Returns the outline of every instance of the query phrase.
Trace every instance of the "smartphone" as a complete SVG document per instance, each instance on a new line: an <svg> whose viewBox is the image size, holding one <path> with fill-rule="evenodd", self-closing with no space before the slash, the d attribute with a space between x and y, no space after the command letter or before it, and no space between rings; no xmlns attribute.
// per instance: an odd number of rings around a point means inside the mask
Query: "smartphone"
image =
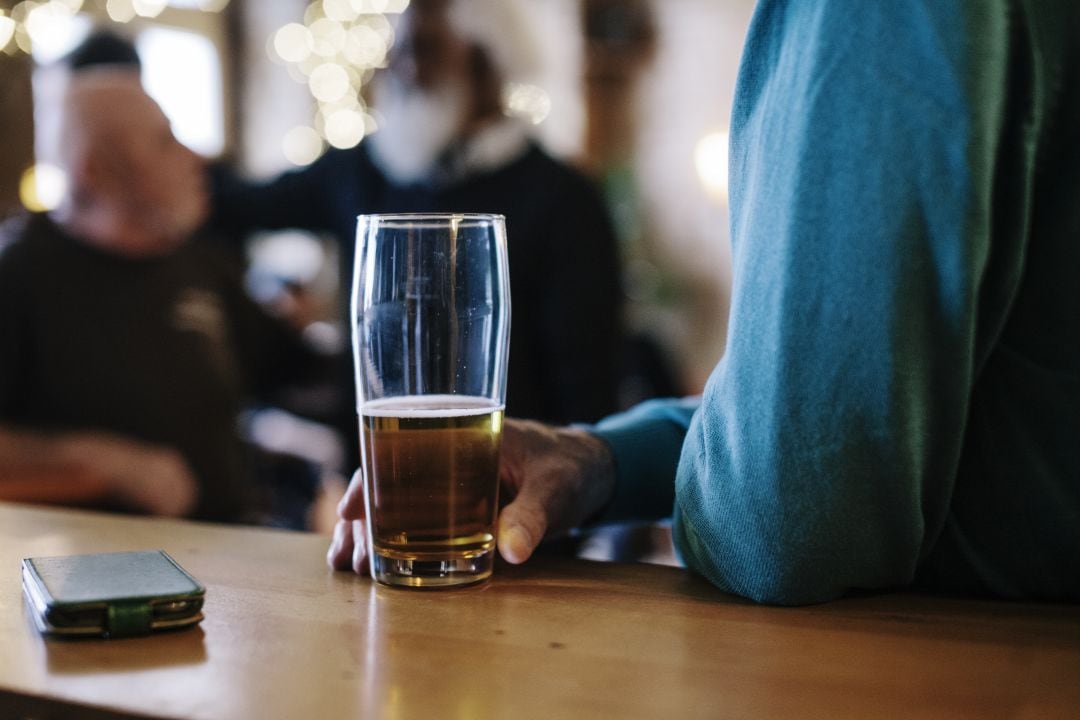
<svg viewBox="0 0 1080 720"><path fill-rule="evenodd" d="M163 550L30 558L22 560L22 578L24 595L36 626L42 634L59 636L93 636L113 638L145 635L155 631L189 627L201 622L205 588Z"/></svg>

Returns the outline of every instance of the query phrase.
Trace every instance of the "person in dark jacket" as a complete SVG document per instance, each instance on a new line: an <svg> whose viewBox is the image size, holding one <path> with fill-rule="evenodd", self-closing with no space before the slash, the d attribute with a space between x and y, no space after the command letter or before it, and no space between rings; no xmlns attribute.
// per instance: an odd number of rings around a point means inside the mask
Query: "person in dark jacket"
<svg viewBox="0 0 1080 720"><path fill-rule="evenodd" d="M486 212L506 215L513 310L509 365L507 413L554 422L593 421L615 410L621 335L620 264L615 236L603 199L591 181L575 169L549 155L531 138L529 122L504 114L503 95L510 81L526 79L536 66L531 37L515 3L468 0L414 0L399 20L388 68L374 79L374 105L381 118L380 129L352 149L331 150L311 165L264 183L250 183L221 172L217 176L213 224L233 235L259 229L300 228L331 233L341 245L341 286L346 294L351 283L356 215L379 212ZM356 438L351 369L342 367L342 396L350 440Z"/></svg>
<svg viewBox="0 0 1080 720"><path fill-rule="evenodd" d="M209 211L203 161L176 140L164 113L142 88L137 75L122 67L86 69L72 77L63 105L61 161L68 178L67 194L57 210L12 219L0 231L0 497L222 521L263 522L274 509L254 473L253 459L238 431L238 415L244 402L318 369L319 359L290 327L267 314L246 295L239 271L220 243L198 233Z"/></svg>

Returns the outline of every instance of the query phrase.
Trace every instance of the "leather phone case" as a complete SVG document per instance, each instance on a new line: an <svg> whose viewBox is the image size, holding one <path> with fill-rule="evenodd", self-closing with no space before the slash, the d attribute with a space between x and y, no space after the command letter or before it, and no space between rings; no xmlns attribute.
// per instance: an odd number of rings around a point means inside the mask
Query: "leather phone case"
<svg viewBox="0 0 1080 720"><path fill-rule="evenodd" d="M188 627L201 621L205 588L163 550L29 558L22 560L23 592L38 630L46 635L120 637L145 635L158 630Z"/></svg>

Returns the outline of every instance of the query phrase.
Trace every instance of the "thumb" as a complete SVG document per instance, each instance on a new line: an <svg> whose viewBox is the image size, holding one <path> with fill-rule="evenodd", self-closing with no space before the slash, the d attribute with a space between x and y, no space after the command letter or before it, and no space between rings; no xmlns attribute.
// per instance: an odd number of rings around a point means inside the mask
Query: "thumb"
<svg viewBox="0 0 1080 720"><path fill-rule="evenodd" d="M497 544L500 555L507 561L513 564L523 563L530 557L543 538L549 526L548 508L551 500L550 493L544 493L541 489L526 485L520 494L500 512L498 523L498 537Z"/></svg>

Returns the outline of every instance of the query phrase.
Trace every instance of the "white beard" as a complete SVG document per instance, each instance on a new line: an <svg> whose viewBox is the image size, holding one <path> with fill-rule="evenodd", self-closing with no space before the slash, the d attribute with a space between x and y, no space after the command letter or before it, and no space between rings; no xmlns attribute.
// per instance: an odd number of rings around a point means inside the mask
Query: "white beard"
<svg viewBox="0 0 1080 720"><path fill-rule="evenodd" d="M373 86L375 108L382 117L379 129L369 139L369 147L376 163L394 183L405 185L419 182L429 177L438 158L460 134L464 125L467 97L466 89L458 85L446 85L434 91L406 90L392 78L385 78Z"/></svg>

